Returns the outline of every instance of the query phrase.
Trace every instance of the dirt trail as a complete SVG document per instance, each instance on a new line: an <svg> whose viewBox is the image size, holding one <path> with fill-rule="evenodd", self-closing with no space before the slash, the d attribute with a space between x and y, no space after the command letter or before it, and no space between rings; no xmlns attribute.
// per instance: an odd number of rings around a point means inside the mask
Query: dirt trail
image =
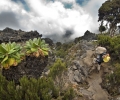
<svg viewBox="0 0 120 100"><path fill-rule="evenodd" d="M101 75L103 74L102 69L99 73L95 72L90 75L91 78L88 78L87 80L89 84L89 86L88 91L92 92L93 96L92 95L93 100L109 100L108 97L108 93L102 88L100 84L102 81ZM84 59L84 63L85 63L90 66L92 64L89 62L93 62L91 60L91 56L93 53L93 51L92 50L88 50L87 53L87 55Z"/></svg>
<svg viewBox="0 0 120 100"><path fill-rule="evenodd" d="M99 72L101 73L94 73L89 77L92 77L88 79L88 82L90 87L87 89L93 93L93 99L96 100L109 100L108 97L108 95L107 90L106 92L103 88L102 89L100 84L102 81L102 77L101 79L102 71Z"/></svg>

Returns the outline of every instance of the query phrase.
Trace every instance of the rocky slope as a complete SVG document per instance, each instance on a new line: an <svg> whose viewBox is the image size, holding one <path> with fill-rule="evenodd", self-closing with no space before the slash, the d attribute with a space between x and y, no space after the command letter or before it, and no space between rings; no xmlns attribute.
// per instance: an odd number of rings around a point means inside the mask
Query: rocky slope
<svg viewBox="0 0 120 100"><path fill-rule="evenodd" d="M68 49L68 53L67 54L64 58L59 58L61 59L65 62L67 62L67 69L68 69L66 73L63 77L64 81L64 88L68 86L69 86L70 83L76 92L77 94L77 95L74 100L119 100L120 97L114 98L112 99L111 97L106 90L101 87L102 79L102 74L112 71L107 69L110 67L112 66L109 66L108 68L108 64L103 64L103 66L101 69L100 73L96 73L98 72L95 70L91 73L89 73L89 70L92 68L93 64L92 64L94 49L95 49L95 45L93 45L93 41L92 40L96 39L96 35L87 31L86 31L84 35L84 36L76 38L74 41L72 46ZM43 62L42 60L40 64L37 63L41 61L39 60L33 60L33 58L30 59L30 58L26 59L22 64L22 68L20 64L18 67L5 71L3 71L3 75L5 75L6 76L8 80L18 80L21 76L26 75L30 77L34 77L36 78L41 76L42 75L46 75L49 73L49 69L46 67L48 66L55 62L56 59L58 58L53 51L55 51L55 50L58 45L62 45L59 43L54 44L52 40L48 38L45 38L46 42L50 45L52 49L51 49L49 57L44 61ZM15 30L8 28L7 28L2 31L0 31L0 42L7 42L12 41L19 42L24 41L37 37L42 37L37 31L25 32L21 30ZM32 63L34 63L36 67L33 68ZM34 61L32 62L30 62L31 59ZM14 70L14 75L13 73ZM28 64L27 62L28 60Z"/></svg>
<svg viewBox="0 0 120 100"><path fill-rule="evenodd" d="M93 73L89 73L89 69L91 69L92 65L92 57L93 59L92 55L94 52L94 46L92 42L93 41L86 42L88 41L84 40L79 43L78 43L71 48L70 51L71 52L66 59L67 59L67 61L71 59L68 59L72 57L75 58L71 60L72 64L69 66L68 67L68 80L73 86L75 90L76 92L77 90L78 95L81 95L81 97L76 97L76 99L74 100L109 100L109 95L106 90L102 89L101 85L100 84L102 81L102 77L101 79L103 71L102 69L100 73L97 73L96 69ZM77 50L74 49L78 48L77 49Z"/></svg>

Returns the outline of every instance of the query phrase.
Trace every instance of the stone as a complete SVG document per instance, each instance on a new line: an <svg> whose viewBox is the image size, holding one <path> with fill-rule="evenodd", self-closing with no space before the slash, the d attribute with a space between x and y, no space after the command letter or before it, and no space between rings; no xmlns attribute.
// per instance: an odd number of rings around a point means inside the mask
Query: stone
<svg viewBox="0 0 120 100"><path fill-rule="evenodd" d="M43 74L47 75L51 72L50 71L49 69L48 71Z"/></svg>
<svg viewBox="0 0 120 100"><path fill-rule="evenodd" d="M78 76L74 76L74 80L79 83L81 81L79 77Z"/></svg>
<svg viewBox="0 0 120 100"><path fill-rule="evenodd" d="M72 67L75 71L77 68L74 64Z"/></svg>
<svg viewBox="0 0 120 100"><path fill-rule="evenodd" d="M75 70L74 73L75 76L79 76L79 71L77 70Z"/></svg>
<svg viewBox="0 0 120 100"><path fill-rule="evenodd" d="M119 98L118 96L116 100L120 100L120 96Z"/></svg>

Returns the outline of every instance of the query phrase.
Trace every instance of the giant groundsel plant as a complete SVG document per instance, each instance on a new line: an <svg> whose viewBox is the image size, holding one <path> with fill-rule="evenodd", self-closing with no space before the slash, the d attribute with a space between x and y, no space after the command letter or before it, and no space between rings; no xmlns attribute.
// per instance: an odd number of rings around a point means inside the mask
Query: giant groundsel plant
<svg viewBox="0 0 120 100"><path fill-rule="evenodd" d="M9 69L11 65L12 66L17 66L19 62L20 64L21 61L23 56L25 56L21 53L21 49L22 49L18 43L17 45L14 41L13 43L10 42L6 44L4 43L0 44L0 63L2 68Z"/></svg>
<svg viewBox="0 0 120 100"><path fill-rule="evenodd" d="M45 43L45 40L41 40L40 38L34 38L33 40L29 39L29 41L26 41L26 43L24 47L25 47L26 53L27 55L31 55L36 57L43 56L43 57L48 55L48 51L49 49L48 44Z"/></svg>

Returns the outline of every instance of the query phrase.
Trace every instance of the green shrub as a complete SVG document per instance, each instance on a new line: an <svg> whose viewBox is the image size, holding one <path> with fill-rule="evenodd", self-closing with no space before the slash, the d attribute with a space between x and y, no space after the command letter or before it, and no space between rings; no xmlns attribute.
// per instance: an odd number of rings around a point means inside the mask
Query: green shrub
<svg viewBox="0 0 120 100"><path fill-rule="evenodd" d="M55 63L50 67L50 71L49 76L53 78L54 80L56 76L61 76L62 72L64 72L66 69L66 64L65 63L60 60L62 59L57 59Z"/></svg>
<svg viewBox="0 0 120 100"><path fill-rule="evenodd" d="M111 38L110 36L104 35L99 35L98 38L98 42L97 43L102 46L106 47L112 58L112 59L116 60L120 60L120 36L113 37Z"/></svg>
<svg viewBox="0 0 120 100"><path fill-rule="evenodd" d="M75 94L72 88L71 88L67 90L66 91L62 100L73 100L73 99L75 95Z"/></svg>
<svg viewBox="0 0 120 100"><path fill-rule="evenodd" d="M103 87L107 89L110 95L111 93L112 97L114 94L114 96L119 94L119 88L117 87L120 87L120 64L116 63L118 64L114 64L115 68L114 67L114 72L110 74L106 74L104 78L104 80L102 84L103 84Z"/></svg>
<svg viewBox="0 0 120 100"><path fill-rule="evenodd" d="M15 84L14 81L7 81L1 74L0 77L0 100L71 100L73 99L75 95L73 89L71 88L69 88L63 91L59 91L58 87L57 89L53 82L52 78L48 77L44 77L37 79L31 78L29 79L25 76L20 79L20 84L18 85Z"/></svg>
<svg viewBox="0 0 120 100"><path fill-rule="evenodd" d="M56 50L56 56L58 56L62 58L64 58L68 53L69 48L72 47L73 43L66 43L60 44L59 42L55 45L57 45Z"/></svg>
<svg viewBox="0 0 120 100"><path fill-rule="evenodd" d="M98 44L105 47L107 46L111 46L110 45L112 41L110 40L112 40L110 36L106 35L98 35Z"/></svg>
<svg viewBox="0 0 120 100"><path fill-rule="evenodd" d="M112 74L108 77L110 81L113 85L118 85L116 86L120 85L120 64L116 63L118 64L115 64L115 69L113 74Z"/></svg>
<svg viewBox="0 0 120 100"><path fill-rule="evenodd" d="M63 58L67 55L67 51L64 51L63 49L59 49L61 50L56 51L56 56L59 56L57 57Z"/></svg>
<svg viewBox="0 0 120 100"><path fill-rule="evenodd" d="M0 88L1 86L0 93L0 98L1 96L0 100L51 100L53 98L58 97L59 92L54 85L53 80L51 78L47 78L45 77L37 79L31 78L29 79L26 77L25 76L20 79L20 85L18 85L16 86L14 82L10 81L10 82L5 79L1 74L0 76Z"/></svg>

